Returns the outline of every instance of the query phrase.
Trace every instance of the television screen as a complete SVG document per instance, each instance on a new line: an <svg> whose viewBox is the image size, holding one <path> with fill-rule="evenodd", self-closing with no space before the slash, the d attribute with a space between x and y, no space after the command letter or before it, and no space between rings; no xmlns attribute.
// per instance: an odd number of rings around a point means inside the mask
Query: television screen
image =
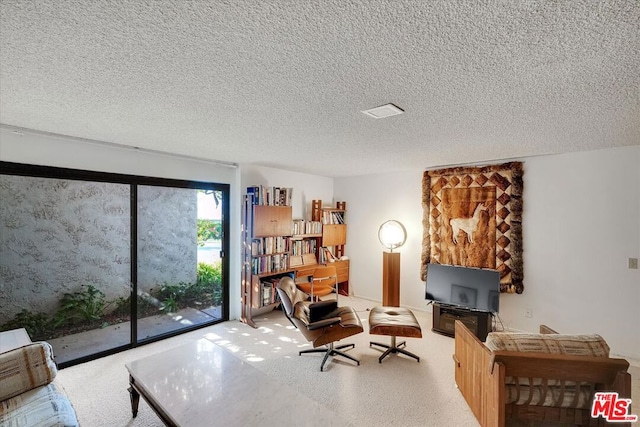
<svg viewBox="0 0 640 427"><path fill-rule="evenodd" d="M426 299L436 302L458 306L476 310L495 312L499 312L500 275L498 271L489 269L484 269L438 264L429 264L427 269L426 288Z"/></svg>

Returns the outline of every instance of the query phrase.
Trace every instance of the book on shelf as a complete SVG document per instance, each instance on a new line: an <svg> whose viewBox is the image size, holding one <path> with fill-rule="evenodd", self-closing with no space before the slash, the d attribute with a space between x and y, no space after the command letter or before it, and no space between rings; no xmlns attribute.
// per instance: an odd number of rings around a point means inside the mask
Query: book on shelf
<svg viewBox="0 0 640 427"><path fill-rule="evenodd" d="M287 270L289 267L289 256L286 252L282 254L269 255L257 257L251 259L251 273L255 275L270 273Z"/></svg>
<svg viewBox="0 0 640 427"><path fill-rule="evenodd" d="M337 258L336 258L328 247L322 247L322 262L329 262L337 260Z"/></svg>
<svg viewBox="0 0 640 427"><path fill-rule="evenodd" d="M252 256L268 255L277 253L288 252L290 247L290 243L288 238L283 236L271 236L273 237L254 238L251 242L251 252Z"/></svg>
<svg viewBox="0 0 640 427"><path fill-rule="evenodd" d="M295 235L322 234L322 221L310 221L302 219L293 219L293 226L292 233L295 237Z"/></svg>
<svg viewBox="0 0 640 427"><path fill-rule="evenodd" d="M260 198L259 200L260 195L259 188L258 186L249 186L251 187L247 187L246 195L250 198L251 202L251 204L255 205L259 205L260 203Z"/></svg>
<svg viewBox="0 0 640 427"><path fill-rule="evenodd" d="M322 219L324 224L343 224L345 223L344 219L343 212L329 211L323 211Z"/></svg>
<svg viewBox="0 0 640 427"><path fill-rule="evenodd" d="M269 305L272 301L271 302L273 288L272 287L270 283L266 282L262 282L262 305Z"/></svg>
<svg viewBox="0 0 640 427"><path fill-rule="evenodd" d="M317 244L316 240L297 240L291 242L291 251L292 255L301 255L309 253L315 253Z"/></svg>
<svg viewBox="0 0 640 427"><path fill-rule="evenodd" d="M279 301L279 296L276 289L277 284L281 278L271 278L260 281L260 298L262 306L270 305Z"/></svg>
<svg viewBox="0 0 640 427"><path fill-rule="evenodd" d="M247 187L246 195L252 197L252 205L291 206L292 195L293 189L289 187L265 186L261 185L253 185Z"/></svg>

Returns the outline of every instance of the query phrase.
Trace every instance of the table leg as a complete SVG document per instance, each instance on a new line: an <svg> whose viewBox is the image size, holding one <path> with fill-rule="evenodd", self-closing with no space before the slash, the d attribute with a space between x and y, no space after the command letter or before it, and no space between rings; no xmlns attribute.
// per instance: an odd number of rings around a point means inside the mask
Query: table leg
<svg viewBox="0 0 640 427"><path fill-rule="evenodd" d="M130 396L131 406L133 419L137 416L138 410L139 405L140 395L133 385L134 380L130 375L130 386L128 389Z"/></svg>

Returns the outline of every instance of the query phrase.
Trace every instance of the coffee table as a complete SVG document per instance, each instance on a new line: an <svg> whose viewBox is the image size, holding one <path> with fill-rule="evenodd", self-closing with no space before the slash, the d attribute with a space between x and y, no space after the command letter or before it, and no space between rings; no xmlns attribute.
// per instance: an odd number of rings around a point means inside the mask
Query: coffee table
<svg viewBox="0 0 640 427"><path fill-rule="evenodd" d="M342 426L353 425L339 418L335 412L303 395L277 380L270 377L225 349L204 338L127 364L130 380L129 390L133 417L137 415L140 395L148 403L167 426L187 426L192 427L217 425L224 426L305 425Z"/></svg>

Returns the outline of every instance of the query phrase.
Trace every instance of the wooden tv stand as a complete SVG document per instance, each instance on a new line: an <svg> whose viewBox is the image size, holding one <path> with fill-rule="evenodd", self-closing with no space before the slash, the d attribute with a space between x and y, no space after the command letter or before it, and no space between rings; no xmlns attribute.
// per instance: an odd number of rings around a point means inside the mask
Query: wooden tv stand
<svg viewBox="0 0 640 427"><path fill-rule="evenodd" d="M492 317L490 312L471 310L454 306L442 305L438 303L433 303L433 316L432 331L452 337L455 337L455 321L459 320L479 339L484 342L488 333L492 331Z"/></svg>

